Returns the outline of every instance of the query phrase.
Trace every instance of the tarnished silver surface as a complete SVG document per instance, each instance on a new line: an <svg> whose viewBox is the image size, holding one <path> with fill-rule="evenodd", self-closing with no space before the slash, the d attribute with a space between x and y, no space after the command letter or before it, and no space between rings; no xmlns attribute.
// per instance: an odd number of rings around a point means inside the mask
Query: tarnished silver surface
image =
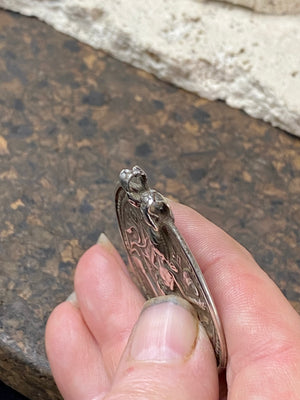
<svg viewBox="0 0 300 400"><path fill-rule="evenodd" d="M147 299L157 296L172 294L181 296L195 306L200 320L204 326L215 350L219 370L225 369L227 358L226 343L222 327L212 298L200 269L190 250L176 228L171 210L165 198L158 192L149 188L145 172L140 167L136 166L131 170L123 169L120 174L120 184L116 191L116 211L122 238L128 254L129 262L128 268L133 280Z"/></svg>

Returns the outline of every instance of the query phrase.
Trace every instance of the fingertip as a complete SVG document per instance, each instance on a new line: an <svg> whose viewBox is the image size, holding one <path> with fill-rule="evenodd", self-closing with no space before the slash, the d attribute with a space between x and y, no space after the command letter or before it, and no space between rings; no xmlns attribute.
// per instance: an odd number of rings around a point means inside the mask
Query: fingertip
<svg viewBox="0 0 300 400"><path fill-rule="evenodd" d="M72 345L70 342L74 337L71 332L77 330L78 326L81 322L81 317L78 315L79 311L70 301L66 301L55 307L55 309L51 313L46 324L45 335L45 343L47 355L50 362L58 356L61 357L64 353L66 343ZM60 333L63 331L66 332L66 335Z"/></svg>
<svg viewBox="0 0 300 400"><path fill-rule="evenodd" d="M112 269L116 268L121 270L124 272L126 268L123 261L118 252L111 242L103 232L99 237L97 243L88 249L80 258L75 271L74 284L76 290L76 286L79 280L87 274L87 270L89 272L101 269L104 273L106 268Z"/></svg>
<svg viewBox="0 0 300 400"><path fill-rule="evenodd" d="M204 327L200 323L197 314L190 304L180 297L170 295L156 298L151 300L146 303L132 333L117 372L112 389L113 393L119 393L119 399L128 398L137 399L151 385L151 391L147 393L147 398L152 399L160 398L164 394L168 394L168 398L179 399L191 399L195 398L216 399L218 390L218 376L216 359L213 348L209 340ZM135 392L131 391L134 386Z"/></svg>
<svg viewBox="0 0 300 400"><path fill-rule="evenodd" d="M109 255L107 251L104 246L102 246L97 243L89 248L90 249L86 250L80 258L77 265L76 269L76 273L82 269L86 269L92 267L99 264L99 260L101 262L103 257L107 257Z"/></svg>
<svg viewBox="0 0 300 400"><path fill-rule="evenodd" d="M130 354L136 360L158 362L166 362L175 360L184 359L190 355L194 349L198 333L198 320L196 312L190 304L180 297L174 296L164 296L154 298L146 302L130 339L131 343Z"/></svg>
<svg viewBox="0 0 300 400"><path fill-rule="evenodd" d="M54 308L49 316L47 321L45 330L46 340L47 342L47 339L52 338L52 332L55 332L57 327L61 321L62 318L65 313L65 307L67 307L72 306L67 303L68 302L63 302L58 305Z"/></svg>
<svg viewBox="0 0 300 400"><path fill-rule="evenodd" d="M192 208L179 203L173 202L172 205L172 209L175 219L175 224L188 244L195 256L198 257L201 262L201 267L205 271L207 266L211 266L217 258L227 256L234 256L239 253L244 258L254 261L252 254L247 249L234 239L221 228Z"/></svg>
<svg viewBox="0 0 300 400"><path fill-rule="evenodd" d="M109 251L103 246L97 243L91 247L83 254L79 260L75 271L74 282L75 292L77 293L79 302L80 302L80 290L77 289L85 282L89 281L92 276L100 273L100 270L104 270L110 266L112 269L118 261L113 253Z"/></svg>
<svg viewBox="0 0 300 400"><path fill-rule="evenodd" d="M54 378L58 387L64 398L83 399L86 393L91 393L93 399L97 395L107 391L109 383L103 362L100 350L93 336L87 327L82 317L80 310L69 301L65 301L57 306L50 315L46 327L45 338L46 352Z"/></svg>

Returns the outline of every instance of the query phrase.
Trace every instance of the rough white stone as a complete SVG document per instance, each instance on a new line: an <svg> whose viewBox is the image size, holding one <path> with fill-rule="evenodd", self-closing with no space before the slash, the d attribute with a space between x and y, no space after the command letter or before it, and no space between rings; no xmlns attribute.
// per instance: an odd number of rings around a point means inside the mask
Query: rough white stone
<svg viewBox="0 0 300 400"><path fill-rule="evenodd" d="M103 49L116 57L153 73L163 79L209 99L223 99L231 106L242 109L252 116L265 120L294 134L300 136L300 16L274 16L259 14L244 8L218 2L194 0L33 0L0 0L0 6L29 15L34 15L52 25L57 29L97 48Z"/></svg>
<svg viewBox="0 0 300 400"><path fill-rule="evenodd" d="M221 0L225 1L253 9L259 12L278 14L299 13L300 11L300 0Z"/></svg>

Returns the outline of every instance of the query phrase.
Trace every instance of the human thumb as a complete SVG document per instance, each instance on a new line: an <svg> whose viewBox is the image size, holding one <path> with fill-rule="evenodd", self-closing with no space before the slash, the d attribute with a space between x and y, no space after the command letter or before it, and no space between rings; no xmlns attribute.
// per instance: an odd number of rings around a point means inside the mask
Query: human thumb
<svg viewBox="0 0 300 400"><path fill-rule="evenodd" d="M200 323L192 306L184 300L176 296L165 296L152 299L146 303L132 332L116 373L114 381L110 392L107 396L107 400L137 399L150 400L158 399L187 400L197 399L214 400L218 399L218 375L214 351L204 329Z"/></svg>

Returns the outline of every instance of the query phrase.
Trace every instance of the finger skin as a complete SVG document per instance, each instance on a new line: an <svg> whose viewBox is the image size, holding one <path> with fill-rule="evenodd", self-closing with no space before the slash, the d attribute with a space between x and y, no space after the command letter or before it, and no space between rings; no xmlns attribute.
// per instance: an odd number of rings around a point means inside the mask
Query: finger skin
<svg viewBox="0 0 300 400"><path fill-rule="evenodd" d="M190 208L172 202L176 225L189 245L203 272L216 304L225 332L229 356L227 371L228 395L230 400L241 399L252 399L256 396L260 399L278 399L285 400L299 399L300 387L300 320L299 316L269 277L262 271L248 252L225 233Z"/></svg>
<svg viewBox="0 0 300 400"><path fill-rule="evenodd" d="M45 340L47 354L55 381L65 400L92 400L101 399L108 390L110 386L110 382L107 376L99 347L83 320L80 311L69 302L64 302L55 308L47 322Z"/></svg>
<svg viewBox="0 0 300 400"><path fill-rule="evenodd" d="M132 333L122 358L110 391L105 400L125 399L138 400L142 399L153 400L218 400L218 375L216 361L213 349L204 328L200 324L195 311L193 317L196 337L190 335L190 323L178 305L167 304L155 304L148 312L143 311ZM162 356L160 351L153 356L153 346L157 348L165 347L167 343L174 350L180 350L174 357L173 351L165 357L164 351ZM136 332L141 329L139 335L145 340L146 352L136 353ZM169 322L172 317L172 327L165 327ZM184 351L181 345L184 341ZM179 342L175 337L180 337ZM160 323L156 323L159 318ZM170 334L167 333L170 328Z"/></svg>
<svg viewBox="0 0 300 400"><path fill-rule="evenodd" d="M124 271L125 267L122 260L117 252L111 244L103 245L96 244L83 255L78 264L75 275L75 281L74 285L78 300L80 309L87 325L93 334L101 350L106 369L109 376L113 375L118 364L121 355L127 343L132 328L137 319L145 300Z"/></svg>

